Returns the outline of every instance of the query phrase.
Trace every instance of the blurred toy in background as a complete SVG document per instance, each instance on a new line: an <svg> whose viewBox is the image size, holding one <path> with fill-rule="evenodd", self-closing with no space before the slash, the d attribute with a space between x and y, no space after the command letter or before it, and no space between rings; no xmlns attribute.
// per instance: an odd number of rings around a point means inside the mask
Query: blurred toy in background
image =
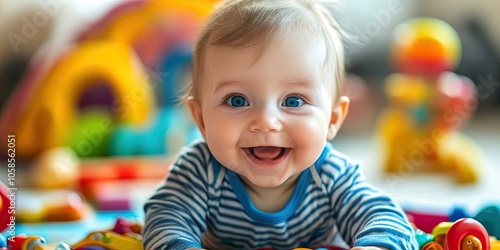
<svg viewBox="0 0 500 250"><path fill-rule="evenodd" d="M106 250L138 250L143 249L141 232L143 227L142 223L130 220L119 216L116 221L115 225L112 229L108 230L95 231L90 233L83 239L70 246L70 245L63 241L51 243L47 243L47 240L43 237L36 235L31 235L21 234L10 237L9 241L4 246L0 245L0 249L13 250L70 250L74 249L79 250L88 250L93 249Z"/></svg>
<svg viewBox="0 0 500 250"><path fill-rule="evenodd" d="M91 214L91 210L84 197L79 193L75 191L61 189L57 190L43 191L31 189L23 189L23 192L19 192L17 199L18 201L16 209L16 221L19 223L32 223L55 222L66 222L82 220L86 218Z"/></svg>
<svg viewBox="0 0 500 250"><path fill-rule="evenodd" d="M109 151L111 155L121 156L171 154L177 151L191 141L197 138L201 138L200 133L185 110L183 106L178 105L180 92L185 81L185 71L190 69L192 53L185 46L175 47L166 53L158 68L159 72L150 72L161 82L156 93L158 100L159 107L153 116L146 125L139 126L132 124L126 124L118 125L115 131L110 138Z"/></svg>
<svg viewBox="0 0 500 250"><path fill-rule="evenodd" d="M425 250L483 250L493 250L498 248L490 246L496 244L496 240L490 238L487 232L481 223L471 218L464 218L453 222L448 222L442 223L436 226L431 234L425 233L417 229L415 235L419 244L420 249Z"/></svg>
<svg viewBox="0 0 500 250"><path fill-rule="evenodd" d="M386 172L398 176L406 176L417 171L444 172L453 175L458 183L474 183L478 181L483 163L483 156L479 147L471 140L458 131L476 110L477 103L476 90L474 83L469 79L451 72L461 60L461 44L459 36L451 26L439 19L422 17L408 20L395 27L392 49L392 60L397 72L387 77L385 84L385 89L388 99L388 105L379 118L379 134L382 142L383 156L383 167Z"/></svg>
<svg viewBox="0 0 500 250"><path fill-rule="evenodd" d="M185 1L169 0L155 1L126 1L118 5L100 20L83 32L77 37L77 41L104 39L122 42L131 46L138 55L144 65L149 68L154 67L163 59L165 53L182 44L186 45L190 45L194 38L205 17L211 12L215 1L211 0L191 0Z"/></svg>
<svg viewBox="0 0 500 250"><path fill-rule="evenodd" d="M29 174L29 179L31 180L28 185L33 188L47 189L74 188L80 177L80 168L79 170L80 161L78 157L72 149L67 147L56 147L58 148L53 148L42 153L37 156L32 163L33 167Z"/></svg>
<svg viewBox="0 0 500 250"><path fill-rule="evenodd" d="M42 59L38 62L33 62L33 66L10 97L2 112L0 123L0 134L16 134L17 140L18 158L28 160L53 147L69 146L81 157L107 156L117 153L108 143L116 128L127 126L129 136L132 131L140 131L133 136L143 136L143 128L150 120L157 124L168 123L179 118L176 112L165 111L155 112L157 108L161 110L166 106L173 109L172 96L178 94L182 84L181 73L190 67L190 53L188 49L203 20L211 11L215 0L184 1L164 0L123 2L100 20L79 35L72 46L60 53L59 59L50 65ZM152 140L156 140L150 145L162 147L168 141L177 139L181 133L188 132L187 138L191 136L191 131L174 122L172 126L152 125L155 135ZM156 148L152 150L142 150L141 154L162 154L177 151L178 148ZM138 151L130 150L126 152L118 152L119 155L133 155ZM136 140L131 140L130 147L141 148L143 144L138 145ZM177 138L164 138L175 133ZM178 133L170 132L179 129ZM184 145L184 141L176 145ZM164 84L163 80L171 81Z"/></svg>
<svg viewBox="0 0 500 250"><path fill-rule="evenodd" d="M479 250L490 250L491 240L483 225L474 219L468 218L464 218L455 222L445 223L437 225L433 231L430 239L434 238L434 240L426 243L425 242L421 249L431 250L432 249L437 250L441 249L450 250L464 250L468 249Z"/></svg>
<svg viewBox="0 0 500 250"><path fill-rule="evenodd" d="M498 239L500 239L500 204L495 204L497 205L489 205L482 208L474 217L474 219L478 221L485 227L489 234L490 235Z"/></svg>
<svg viewBox="0 0 500 250"><path fill-rule="evenodd" d="M453 222L459 219L464 218L470 217L464 210L464 208L458 206L454 206L440 212L438 211L443 209L438 209L435 207L430 207L425 209L411 208L404 208L405 213L411 223L413 223L416 227L425 232L431 232L439 223L446 222Z"/></svg>
<svg viewBox="0 0 500 250"><path fill-rule="evenodd" d="M148 126L119 125L110 139L109 150L112 155L120 156L143 155L157 155L166 153L169 154L174 152L193 140L201 137L196 127L189 117L185 115L186 111L181 107L166 107L157 111Z"/></svg>
<svg viewBox="0 0 500 250"><path fill-rule="evenodd" d="M479 249L500 250L500 241L498 240L500 225L500 205L496 204L484 205L473 217L463 207L457 206L453 206L449 213L445 213L431 212L438 209L430 207L430 211L420 211L423 209L404 209L409 220L414 227L415 231L415 236L419 245L421 250L464 249ZM487 247L486 240L491 245Z"/></svg>
<svg viewBox="0 0 500 250"><path fill-rule="evenodd" d="M349 107L349 114L343 123L347 125L343 129L344 132L352 131L356 133L366 128L367 123L368 124L376 118L376 110L379 110L380 105L377 99L377 91L372 89L373 85L369 84L369 82L358 75L351 73L345 74L345 95L349 97L350 102ZM335 141L331 142L335 144Z"/></svg>
<svg viewBox="0 0 500 250"><path fill-rule="evenodd" d="M9 193L10 193L8 188L7 187L4 183L0 181L0 233L9 227L9 223L11 222L11 216L13 212L13 210L9 209L10 204ZM0 239L0 248L3 247L1 243L3 239Z"/></svg>
<svg viewBox="0 0 500 250"><path fill-rule="evenodd" d="M142 123L151 115L154 108L154 96L147 82L148 78L145 71L138 67L134 53L124 44L106 41L89 41L79 45L73 50L66 53L50 70L47 74L28 82L21 83L20 91L11 96L10 103L5 107L0 125L2 133L16 134L17 157L27 159L31 158L44 151L54 147L66 146L71 129L79 118L79 110L83 108L78 106L81 97L86 89L97 84L102 84L112 92L114 96L107 104L107 108L114 111L116 122L131 123Z"/></svg>

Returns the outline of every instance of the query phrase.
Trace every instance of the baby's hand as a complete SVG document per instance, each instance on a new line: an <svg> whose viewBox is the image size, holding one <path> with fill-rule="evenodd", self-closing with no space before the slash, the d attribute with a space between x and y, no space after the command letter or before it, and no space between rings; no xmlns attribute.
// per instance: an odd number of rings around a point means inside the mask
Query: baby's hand
<svg viewBox="0 0 500 250"><path fill-rule="evenodd" d="M389 249L378 247L353 247L355 248L351 248L351 250L387 250Z"/></svg>

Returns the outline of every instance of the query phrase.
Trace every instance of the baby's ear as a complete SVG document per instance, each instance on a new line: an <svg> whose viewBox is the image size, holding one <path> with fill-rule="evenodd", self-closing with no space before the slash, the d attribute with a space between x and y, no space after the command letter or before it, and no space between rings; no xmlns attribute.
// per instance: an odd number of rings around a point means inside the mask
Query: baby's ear
<svg viewBox="0 0 500 250"><path fill-rule="evenodd" d="M349 103L350 101L348 97L346 96L341 96L332 111L329 124L327 136L327 140L331 140L335 137L343 122L348 112Z"/></svg>
<svg viewBox="0 0 500 250"><path fill-rule="evenodd" d="M188 96L187 104L192 118L196 124L199 130L205 139L205 126L200 102L196 99L194 97L190 96L189 98Z"/></svg>

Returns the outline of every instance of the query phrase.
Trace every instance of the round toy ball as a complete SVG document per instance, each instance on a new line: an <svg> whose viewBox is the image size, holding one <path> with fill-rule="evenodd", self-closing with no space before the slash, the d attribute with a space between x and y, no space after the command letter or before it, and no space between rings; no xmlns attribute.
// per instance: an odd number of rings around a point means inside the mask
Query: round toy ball
<svg viewBox="0 0 500 250"><path fill-rule="evenodd" d="M78 157L72 149L65 147L57 147L59 148L54 148L40 154L35 160L31 168L30 177L31 175L31 182L34 187L47 189L56 188L67 188L76 183L79 176L79 168L78 170L79 161Z"/></svg>
<svg viewBox="0 0 500 250"><path fill-rule="evenodd" d="M416 17L408 20L396 26L394 30L393 39L393 43L391 48L392 59L394 64L400 72L419 74L433 73L452 70L460 63L462 49L460 37L453 27L444 21L436 18L426 17Z"/></svg>

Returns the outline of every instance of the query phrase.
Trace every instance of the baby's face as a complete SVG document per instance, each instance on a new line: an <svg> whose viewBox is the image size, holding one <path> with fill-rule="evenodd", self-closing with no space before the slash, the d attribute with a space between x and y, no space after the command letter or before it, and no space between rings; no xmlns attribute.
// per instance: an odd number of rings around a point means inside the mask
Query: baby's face
<svg viewBox="0 0 500 250"><path fill-rule="evenodd" d="M325 49L322 42L312 39L307 42L296 40L280 44L271 44L262 52L260 46L253 46L249 48L209 47L206 56L206 71L199 94L199 109L197 123L212 153L221 164L246 178L255 185L262 187L277 187L289 178L301 172L310 166L317 160L325 145L332 112L332 106L334 95L334 87L326 82L323 72Z"/></svg>

